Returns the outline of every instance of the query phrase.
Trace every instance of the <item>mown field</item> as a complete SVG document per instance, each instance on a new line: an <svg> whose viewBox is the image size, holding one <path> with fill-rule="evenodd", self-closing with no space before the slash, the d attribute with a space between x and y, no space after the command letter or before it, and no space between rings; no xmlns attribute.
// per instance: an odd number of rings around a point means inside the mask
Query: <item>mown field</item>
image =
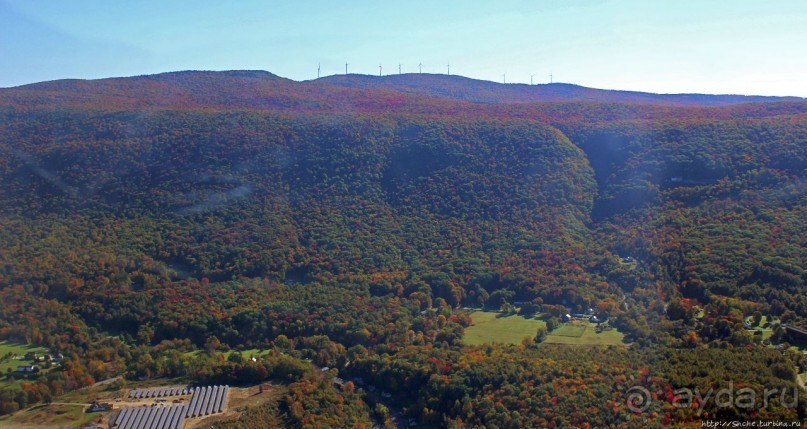
<svg viewBox="0 0 807 429"><path fill-rule="evenodd" d="M524 337L534 338L539 327L545 326L545 322L541 320L532 318L528 319L518 315L502 316L502 313L480 311L476 311L471 314L473 324L465 329L464 343L471 345L476 345L491 342L516 344L521 342Z"/></svg>
<svg viewBox="0 0 807 429"><path fill-rule="evenodd" d="M552 344L583 345L624 345L624 335L615 329L610 328L598 333L595 331L596 324L587 322L574 321L561 326L549 334L544 342Z"/></svg>

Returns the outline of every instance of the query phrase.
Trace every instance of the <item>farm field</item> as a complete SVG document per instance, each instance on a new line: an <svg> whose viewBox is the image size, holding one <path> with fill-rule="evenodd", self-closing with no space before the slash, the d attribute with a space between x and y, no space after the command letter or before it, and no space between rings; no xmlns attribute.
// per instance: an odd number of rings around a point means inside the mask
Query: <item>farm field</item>
<svg viewBox="0 0 807 429"><path fill-rule="evenodd" d="M624 335L615 329L611 328L598 333L595 330L596 324L588 322L581 322L573 321L559 327L548 335L544 343L553 344L580 345L624 345Z"/></svg>
<svg viewBox="0 0 807 429"><path fill-rule="evenodd" d="M521 342L524 337L534 338L539 327L545 326L545 322L541 320L532 318L528 319L518 315L502 316L501 313L481 311L476 311L471 314L473 324L465 329L464 341L466 344L475 345L491 342L517 344Z"/></svg>

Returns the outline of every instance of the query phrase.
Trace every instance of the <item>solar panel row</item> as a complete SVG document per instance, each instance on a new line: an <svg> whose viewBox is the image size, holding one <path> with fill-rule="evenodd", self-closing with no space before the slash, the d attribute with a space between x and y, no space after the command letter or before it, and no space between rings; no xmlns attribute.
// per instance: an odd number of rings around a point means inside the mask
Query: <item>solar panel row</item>
<svg viewBox="0 0 807 429"><path fill-rule="evenodd" d="M228 386L210 386L195 389L187 408L186 417L194 417L213 414L224 411Z"/></svg>
<svg viewBox="0 0 807 429"><path fill-rule="evenodd" d="M172 417L171 421L171 425L169 429L180 429L184 420L185 416L185 406L183 403Z"/></svg>
<svg viewBox="0 0 807 429"><path fill-rule="evenodd" d="M224 387L220 389L214 407L213 406L214 413L219 412L223 412L226 399L227 392L228 390L228 386L224 386Z"/></svg>
<svg viewBox="0 0 807 429"><path fill-rule="evenodd" d="M134 389L129 392L129 398L133 399L137 399L165 397L180 395L184 395L190 392L187 388L171 387L173 388L164 388L142 389Z"/></svg>

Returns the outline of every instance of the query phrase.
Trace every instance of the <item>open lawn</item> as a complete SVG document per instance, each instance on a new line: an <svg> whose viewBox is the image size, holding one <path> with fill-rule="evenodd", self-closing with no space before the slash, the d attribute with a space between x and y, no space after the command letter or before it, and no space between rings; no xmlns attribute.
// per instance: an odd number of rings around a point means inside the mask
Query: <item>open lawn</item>
<svg viewBox="0 0 807 429"><path fill-rule="evenodd" d="M464 342L469 345L476 345L491 342L517 344L521 342L524 337L534 338L539 327L545 326L545 322L541 320L533 318L528 319L518 315L511 315L502 317L502 313L479 311L475 311L470 314L473 324L465 329Z"/></svg>
<svg viewBox="0 0 807 429"><path fill-rule="evenodd" d="M42 354L45 352L45 348L41 347L24 344L14 343L10 343L6 341L2 341L0 344L0 373L5 374L9 368L15 371L18 365L30 365L34 363L33 361L25 359L16 359L16 357L23 357L26 353L31 352Z"/></svg>
<svg viewBox="0 0 807 429"><path fill-rule="evenodd" d="M54 404L48 405L40 404L7 416L0 417L0 427L18 428L72 428L79 427L102 417L103 413L85 413L86 405L70 405Z"/></svg>
<svg viewBox="0 0 807 429"><path fill-rule="evenodd" d="M543 343L556 344L579 345L625 345L624 341L624 335L615 329L611 328L598 333L596 331L596 324L588 322L574 321L562 325L548 335Z"/></svg>
<svg viewBox="0 0 807 429"><path fill-rule="evenodd" d="M565 323L550 333L550 335L557 336L578 338L582 337L587 329L587 326L580 324Z"/></svg>

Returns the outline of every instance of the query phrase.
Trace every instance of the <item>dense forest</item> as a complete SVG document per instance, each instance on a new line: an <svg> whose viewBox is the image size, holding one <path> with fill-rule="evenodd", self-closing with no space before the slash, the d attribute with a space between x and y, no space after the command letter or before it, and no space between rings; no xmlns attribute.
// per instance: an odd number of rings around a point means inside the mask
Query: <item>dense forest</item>
<svg viewBox="0 0 807 429"><path fill-rule="evenodd" d="M532 103L503 97L477 104L464 97L462 77L441 88L401 91L399 84L369 85L357 76L353 82L294 82L263 72L187 72L97 81L59 81L0 90L0 340L45 345L66 355L61 369L0 384L0 413L9 413L109 377L180 377L194 382L247 383L274 380L288 384L287 394L273 403L249 409L224 427L262 427L266 419L291 427L370 427L371 418L389 423L389 411L369 393L367 384L390 393L403 416L434 427L652 427L697 421L701 417L804 420L805 404L776 399L765 409L677 408L671 392L681 388L714 388L732 381L759 392L767 388L797 389L796 375L807 371L807 360L798 347L804 340L786 326L807 327L807 217L805 185L807 162L807 101L701 98L659 104L597 92L597 102L554 98ZM518 344L466 345L462 335L473 321L466 308L518 311L544 314L548 322L590 309L626 336L625 345L604 347L542 344L541 333ZM652 407L639 413L626 408L631 386L653 391ZM222 357L223 350L273 349L258 361ZM337 388L310 366L314 363L347 380L362 380ZM765 317L771 336L748 328ZM413 76L407 87L436 84Z"/></svg>

